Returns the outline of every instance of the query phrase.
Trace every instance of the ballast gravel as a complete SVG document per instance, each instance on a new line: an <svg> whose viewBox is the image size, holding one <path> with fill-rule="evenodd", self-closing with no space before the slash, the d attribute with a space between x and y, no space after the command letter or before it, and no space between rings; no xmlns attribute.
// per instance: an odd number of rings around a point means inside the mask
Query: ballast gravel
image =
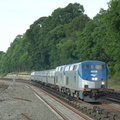
<svg viewBox="0 0 120 120"><path fill-rule="evenodd" d="M51 111L49 107L48 107L39 99L36 96L30 88L22 84L11 84L6 90L2 91L0 91L0 120L27 120L27 119L24 115L28 116L32 120L60 120L60 119L55 113Z"/></svg>

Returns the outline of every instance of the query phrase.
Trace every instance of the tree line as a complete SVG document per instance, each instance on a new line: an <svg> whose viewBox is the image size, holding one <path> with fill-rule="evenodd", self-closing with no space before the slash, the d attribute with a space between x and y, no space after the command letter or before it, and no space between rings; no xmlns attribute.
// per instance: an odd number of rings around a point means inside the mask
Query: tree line
<svg viewBox="0 0 120 120"><path fill-rule="evenodd" d="M0 74L14 72L30 71L37 70L52 69L59 65L68 64L81 61L88 60L99 60L103 61L107 63L109 67L109 74L112 76L119 76L120 72L120 47L119 49L120 41L120 0L111 0L108 4L108 10L101 9L99 13L91 20L84 12L84 7L78 3L70 4L64 8L59 8L53 11L51 15L47 17L42 17L35 21L26 32L22 35L17 35L13 42L11 44L6 53L0 52Z"/></svg>

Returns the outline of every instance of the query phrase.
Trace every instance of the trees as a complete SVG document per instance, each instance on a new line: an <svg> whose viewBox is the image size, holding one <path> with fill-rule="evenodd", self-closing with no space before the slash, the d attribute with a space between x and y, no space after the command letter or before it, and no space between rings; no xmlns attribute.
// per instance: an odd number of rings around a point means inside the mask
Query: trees
<svg viewBox="0 0 120 120"><path fill-rule="evenodd" d="M107 46L106 44L107 53L113 58L114 62L112 64L112 74L119 73L120 73L120 60L119 62L120 55L120 51L119 47L120 41L120 1L118 0L111 0L110 4L109 2L109 7L107 11L107 13L104 17L104 22L106 26L107 34Z"/></svg>
<svg viewBox="0 0 120 120"><path fill-rule="evenodd" d="M64 8L59 8L53 11L52 15L47 17L42 17L35 21L26 32L24 35L18 35L15 39L6 53L0 52L0 72L25 71L34 70L41 70L54 68L59 65L82 61L85 60L89 60L93 59L100 60L104 61L108 63L110 70L109 68L110 73L114 74L119 73L120 69L120 60L119 62L120 54L119 46L120 40L120 10L119 12L120 6L120 0L112 0L109 4L109 9L105 10L101 9L99 13L91 20L87 15L84 14L84 10L83 6L77 3L70 4Z"/></svg>

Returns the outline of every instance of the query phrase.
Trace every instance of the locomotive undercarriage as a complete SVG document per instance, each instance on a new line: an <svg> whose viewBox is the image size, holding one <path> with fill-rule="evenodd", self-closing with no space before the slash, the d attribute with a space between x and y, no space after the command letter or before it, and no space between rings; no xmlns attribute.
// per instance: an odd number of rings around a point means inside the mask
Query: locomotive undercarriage
<svg viewBox="0 0 120 120"><path fill-rule="evenodd" d="M62 87L61 89L60 87L60 92L61 92L68 95L69 96L74 97L78 99L81 99L87 102L103 102L105 100L106 96L106 95L105 91L101 91L96 89L95 91L95 89L87 91L83 91L85 92L81 91L71 90L68 88Z"/></svg>
<svg viewBox="0 0 120 120"><path fill-rule="evenodd" d="M71 89L63 87L59 87L58 85L46 84L43 82L33 81L39 83L43 85L45 85L54 89L68 95L68 96L78 98L76 99L81 99L87 102L103 102L104 101L106 97L106 93L104 89L104 92L102 89L101 91L96 89L86 90L84 92L82 91L71 90Z"/></svg>
<svg viewBox="0 0 120 120"><path fill-rule="evenodd" d="M69 96L79 98L79 91L72 90L68 88L62 87L61 89L60 87L60 92L61 92L68 95Z"/></svg>
<svg viewBox="0 0 120 120"><path fill-rule="evenodd" d="M83 97L84 101L93 102L101 102L105 100L106 96L106 92L105 91L101 91L96 89L97 90L94 89L89 91L84 91L83 93Z"/></svg>

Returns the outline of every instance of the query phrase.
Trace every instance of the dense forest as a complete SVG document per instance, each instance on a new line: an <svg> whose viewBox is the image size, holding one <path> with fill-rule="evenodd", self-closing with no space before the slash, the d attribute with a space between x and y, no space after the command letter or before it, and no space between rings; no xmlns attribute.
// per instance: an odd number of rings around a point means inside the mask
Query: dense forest
<svg viewBox="0 0 120 120"><path fill-rule="evenodd" d="M119 49L120 41L120 0L111 0L108 4L108 10L101 9L99 13L91 20L84 12L84 7L80 4L76 3L70 4L64 8L59 8L53 11L51 15L47 17L42 17L35 21L26 32L22 35L17 35L13 42L11 44L6 53L0 51L0 74L6 73L27 71L40 70L48 69L52 69L59 65L68 64L81 61L88 60L99 60L103 61L107 63L109 67L109 76L112 76L116 81L120 81L120 47Z"/></svg>

